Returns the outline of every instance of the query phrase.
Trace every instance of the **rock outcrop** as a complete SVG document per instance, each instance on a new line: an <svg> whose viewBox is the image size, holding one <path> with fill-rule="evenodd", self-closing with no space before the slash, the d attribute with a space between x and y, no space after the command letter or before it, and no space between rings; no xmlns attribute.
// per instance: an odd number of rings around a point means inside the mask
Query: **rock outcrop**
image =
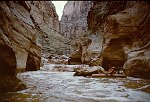
<svg viewBox="0 0 150 102"><path fill-rule="evenodd" d="M101 55L101 53L103 49L102 45L103 46L104 39L103 34L104 32L103 27L99 26L97 26L97 24L99 21L99 20L103 19L103 16L101 15L107 15L115 13L124 8L125 8L125 2L115 2L101 1L100 3L98 2L94 2L94 7L91 8L88 14L87 20L88 24L89 30L81 34L80 35L77 39L81 39L79 38L83 37L87 38L91 40L91 44L87 47L82 46L83 48L83 50L81 58L84 61L82 62L88 64L93 65L102 65L102 58L100 57ZM116 9L113 8L114 6L117 7ZM95 30L99 28L102 28L98 30ZM113 11L110 10L114 9ZM82 43L84 40L82 42L82 40L81 38ZM76 42L78 41L73 41Z"/></svg>
<svg viewBox="0 0 150 102"><path fill-rule="evenodd" d="M62 36L60 35L60 31L58 17L56 13L54 5L49 1L7 1L4 1L0 2L0 20L1 18L0 27L0 67L0 74L4 77L9 77L7 76L15 77L16 73L16 72L25 71L30 71L37 70L40 68L41 58L41 47L43 53L50 52L63 54L66 49L67 44L66 44L68 40ZM1 82L4 83L6 82ZM13 82L16 83L18 82Z"/></svg>
<svg viewBox="0 0 150 102"><path fill-rule="evenodd" d="M29 55L31 55L35 58L32 58L32 60L36 61L37 65L33 64L35 63L29 63L33 65L34 65L34 70L38 70L40 67L41 49L36 43L36 35L34 25L30 17L30 14L28 10L29 10L27 5L26 2L23 2L3 1L1 2L0 3L0 10L1 8L0 15L0 20L1 18L0 27L0 80L1 86L0 88L1 92L11 91L15 90L13 88L18 84L16 83L20 82L15 76L17 71L23 71L27 68L28 68L27 64L28 64Z"/></svg>
<svg viewBox="0 0 150 102"><path fill-rule="evenodd" d="M134 77L149 78L150 78L150 57L142 56L143 57L138 57L132 58L128 60L127 61L124 65L123 68L126 75Z"/></svg>
<svg viewBox="0 0 150 102"><path fill-rule="evenodd" d="M92 74L96 74L103 73L104 75L105 71L104 68L103 68L100 66L91 66L93 67L85 66L79 66L79 67L75 69L74 68L75 72L74 76L91 76Z"/></svg>
<svg viewBox="0 0 150 102"><path fill-rule="evenodd" d="M26 70L24 69L29 67L27 66L29 61L28 61L29 59L34 61L39 64L29 63L33 65L34 65L34 70L36 70L40 68L41 49L39 45L37 45L36 41L36 37L37 35L35 30L35 26L33 23L31 18L30 17L30 13L27 8L28 4L27 2L0 2L1 3L0 5L1 11L0 15L1 23L0 21L1 36L4 44L0 47L2 47L1 50L2 51L1 55L3 55L2 60L6 60L5 61L4 65L6 66L12 64L13 64L13 66L12 70L14 70L17 68L19 70ZM4 71L4 69L7 70L7 68L2 68ZM33 56L32 58L28 58L31 56ZM10 66L9 68L11 68ZM12 71L14 72L16 71Z"/></svg>
<svg viewBox="0 0 150 102"><path fill-rule="evenodd" d="M83 32L87 30L87 18L88 12L90 9L93 3L92 1L68 1L64 7L63 13L62 17L60 21L60 30L62 34L66 37L70 39L72 39L76 38L76 37L81 35L82 33Z"/></svg>
<svg viewBox="0 0 150 102"><path fill-rule="evenodd" d="M38 37L37 42L42 45L42 53L49 55L50 54L66 54L66 56L69 52L70 46L68 44L69 40L61 35L60 30L60 26L57 13L56 12L55 7L51 1L31 1L27 2L29 3L31 9L30 14L30 16L32 20L34 25L37 30L36 32Z"/></svg>
<svg viewBox="0 0 150 102"><path fill-rule="evenodd" d="M8 89L12 89L19 81L15 77L16 73L22 71L32 71L37 70L40 68L41 62L41 52L45 54L64 54L69 52L70 46L67 44L69 40L61 35L59 26L58 16L56 13L55 8L51 1L1 1L0 4L0 20L1 18L0 27L0 78L0 82L2 86L2 88L5 87L4 90L7 86L8 82L10 82L10 85L8 85ZM1 80L1 75L4 79L8 80L7 81L3 80ZM12 79L14 82L8 81Z"/></svg>
<svg viewBox="0 0 150 102"><path fill-rule="evenodd" d="M101 58L103 59L102 65L107 71L110 67L114 66L117 67L121 67L124 65L124 71L127 75L136 77L138 74L138 77L144 77L143 74L139 75L138 72L142 70L144 70L140 73L149 73L149 71L145 71L148 70L147 66L145 70L144 64L148 66L147 64L143 63L145 57L145 61L149 56L150 58L149 40L150 42L150 28L149 30L150 22L150 12L149 14L150 5L148 1L114 1L95 1L93 6L89 12L88 17L88 28L93 32L97 32L99 31L103 33L99 33L102 37L103 41L101 54ZM135 68L134 69L132 64L134 64L141 67ZM132 72L133 69L138 71L136 71L131 75L130 71ZM134 62L138 60L137 64ZM123 64L127 61L127 64ZM141 63L141 66L138 64ZM137 59L135 58L138 57Z"/></svg>

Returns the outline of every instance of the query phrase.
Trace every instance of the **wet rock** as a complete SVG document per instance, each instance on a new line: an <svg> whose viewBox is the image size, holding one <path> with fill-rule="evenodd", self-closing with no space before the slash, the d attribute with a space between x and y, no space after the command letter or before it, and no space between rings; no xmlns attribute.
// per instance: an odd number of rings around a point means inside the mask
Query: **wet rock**
<svg viewBox="0 0 150 102"><path fill-rule="evenodd" d="M68 58L70 58L65 55L50 55L51 57L51 59L47 59L47 63L52 64L68 64Z"/></svg>
<svg viewBox="0 0 150 102"><path fill-rule="evenodd" d="M96 66L88 67L80 66L82 67L79 67L75 69L74 68L75 72L74 76L91 76L93 74L104 73L104 69L100 66Z"/></svg>
<svg viewBox="0 0 150 102"><path fill-rule="evenodd" d="M53 64L55 63L51 64L47 63L49 64L47 64L43 66L42 66L40 70L46 71L57 72L73 72L77 69L82 66L83 68L83 65L72 65L58 64ZM86 66L88 66L87 64ZM85 66L85 65L84 64L84 66Z"/></svg>
<svg viewBox="0 0 150 102"><path fill-rule="evenodd" d="M26 85L22 82L19 83L15 86L14 91L19 91L25 89L26 89Z"/></svg>
<svg viewBox="0 0 150 102"><path fill-rule="evenodd" d="M0 75L0 93L10 92L13 91L17 91L13 89L18 85L19 82L21 81L18 79L14 76L9 76L11 75L8 76L4 75Z"/></svg>
<svg viewBox="0 0 150 102"><path fill-rule="evenodd" d="M150 57L146 57L142 56L144 57L138 57L129 59L124 65L123 68L124 73L128 76L135 77L146 78L150 79Z"/></svg>

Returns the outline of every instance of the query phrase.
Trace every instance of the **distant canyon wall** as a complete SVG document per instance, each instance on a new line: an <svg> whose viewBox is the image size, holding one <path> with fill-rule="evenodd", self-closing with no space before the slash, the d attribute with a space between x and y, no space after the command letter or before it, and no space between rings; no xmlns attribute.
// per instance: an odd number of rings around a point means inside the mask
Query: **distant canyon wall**
<svg viewBox="0 0 150 102"><path fill-rule="evenodd" d="M79 36L85 31L87 31L87 18L88 12L92 6L93 2L92 4L92 1L68 1L64 7L63 12L63 14L60 21L60 30L63 35L64 36L70 39L74 39Z"/></svg>

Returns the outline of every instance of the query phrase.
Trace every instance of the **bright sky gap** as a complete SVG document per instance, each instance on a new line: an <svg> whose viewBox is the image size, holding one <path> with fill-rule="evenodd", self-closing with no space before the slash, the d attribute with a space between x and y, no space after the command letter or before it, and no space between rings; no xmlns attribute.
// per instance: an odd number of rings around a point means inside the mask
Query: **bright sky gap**
<svg viewBox="0 0 150 102"><path fill-rule="evenodd" d="M59 21L60 20L62 15L64 6L67 2L68 1L53 1L51 2L55 5L56 11L59 17Z"/></svg>

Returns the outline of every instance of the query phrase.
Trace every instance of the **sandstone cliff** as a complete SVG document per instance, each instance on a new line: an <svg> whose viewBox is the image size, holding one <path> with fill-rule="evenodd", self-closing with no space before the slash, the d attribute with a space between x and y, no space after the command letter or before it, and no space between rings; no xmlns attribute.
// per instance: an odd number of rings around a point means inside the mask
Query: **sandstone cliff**
<svg viewBox="0 0 150 102"><path fill-rule="evenodd" d="M60 26L57 13L56 12L55 7L52 3L51 1L30 1L28 2L31 8L30 15L31 18L34 24L36 29L37 29L38 40L37 40L42 46L42 52L45 54L66 54L67 50L68 52L70 48L67 43L68 43L69 40L61 35L60 30Z"/></svg>
<svg viewBox="0 0 150 102"><path fill-rule="evenodd" d="M90 9L92 5L92 1L68 1L64 7L63 13L62 17L60 21L60 29L62 34L66 37L70 39L72 39L76 38L76 37L81 35L81 33L87 30L87 18L88 12Z"/></svg>
<svg viewBox="0 0 150 102"><path fill-rule="evenodd" d="M0 89L1 91L5 91L5 89L12 89L19 81L15 78L16 72L21 71L30 71L37 70L40 68L41 58L41 53L64 54L65 50L69 48L69 46L65 43L69 40L60 35L60 31L58 17L56 13L54 5L49 1L1 1L0 4L0 10L1 8L0 15L0 67L0 81L1 85ZM7 83L7 78L10 79ZM10 80L16 81L11 83L11 81ZM9 86L8 83L10 83L11 84ZM11 76L10 78L7 77Z"/></svg>
<svg viewBox="0 0 150 102"><path fill-rule="evenodd" d="M87 19L88 25L88 29L89 27L88 31L87 31L80 35L85 38L91 40L91 44L89 45L83 45L83 46L82 56L79 57L82 59L82 63L90 64L95 65L102 65L102 59L98 57L102 56L101 55L102 49L104 47L102 47L104 40L103 35L104 29L103 31L103 26L98 26L99 21L102 20L103 20L104 16L102 15L107 15L111 14L116 13L120 10L121 10L125 8L125 2L118 1L117 3L116 1L110 2L106 1L103 1L99 2L94 2L94 6L92 7L88 13ZM76 43L82 43L85 41L83 40L79 40L82 42L74 41ZM82 38L80 37L76 38L78 39ZM98 30L97 30L98 28L102 28ZM80 44L81 45L82 47L82 44ZM76 45L75 43L74 45ZM75 51L74 53L76 53Z"/></svg>
<svg viewBox="0 0 150 102"><path fill-rule="evenodd" d="M149 46L148 42L150 41L150 28L149 30L150 22L150 11L149 13L150 6L149 2L145 1L131 1L123 2L125 1L111 2L107 2L109 1L104 2L96 1L94 4L94 6L89 13L88 18L88 25L89 29L93 31L93 32L102 30L104 32L100 34L103 36L103 46L102 55L103 61L102 66L107 69L108 68L112 66L118 67L122 67L124 64L124 71L126 75L138 77L148 77L148 74L150 74L148 60L149 62L150 54ZM139 49L140 50L135 50L135 49ZM134 63L129 63L132 62Z"/></svg>
<svg viewBox="0 0 150 102"><path fill-rule="evenodd" d="M69 63L70 62L71 63L76 62L76 59L80 59L80 63L85 63L91 65L100 65L104 67L106 71L107 70L112 67L123 67L124 73L129 76L139 77L146 78L150 78L149 76L150 72L149 66L150 52L150 28L149 30L150 22L150 11L149 13L150 6L149 2L145 1L94 1L93 5L89 12L88 13L87 24L88 22L88 29L87 33L84 33L83 36L76 39L79 39L74 42L75 49L76 48L77 50L70 57ZM94 37L98 39L97 40L94 44L94 39L89 36L96 36ZM91 44L87 43L87 40L82 40L83 38L82 37L85 39L91 40Z"/></svg>
<svg viewBox="0 0 150 102"><path fill-rule="evenodd" d="M2 1L1 3L0 1L0 10L1 8L0 15L0 20L1 18L0 26L0 57L0 75L3 76L4 81L6 81L8 80L4 78L11 75L10 81L11 79L15 81L14 76L16 75L16 71L33 70L38 70L40 67L41 53L41 49L39 45L37 45L36 41L36 37L35 26L33 23L31 18L30 17L30 11L29 13L30 8L28 4L25 2ZM1 81L0 82L3 83L2 86L4 89L8 89L14 87L14 84L11 83L5 86L5 82ZM7 87L7 88L4 87L8 86Z"/></svg>

